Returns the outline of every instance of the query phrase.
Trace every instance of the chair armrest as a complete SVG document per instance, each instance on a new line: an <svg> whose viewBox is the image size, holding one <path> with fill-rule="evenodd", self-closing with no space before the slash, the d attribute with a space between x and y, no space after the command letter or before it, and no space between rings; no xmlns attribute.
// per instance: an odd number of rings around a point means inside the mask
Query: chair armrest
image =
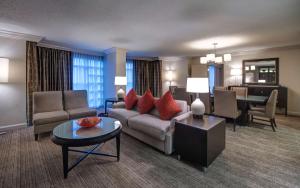
<svg viewBox="0 0 300 188"><path fill-rule="evenodd" d="M174 127L175 125L175 124L176 121L180 121L185 119L189 117L192 113L190 110L189 112L187 112L178 116L175 117L171 119L171 127Z"/></svg>
<svg viewBox="0 0 300 188"><path fill-rule="evenodd" d="M112 107L113 108L125 108L125 102L116 102L118 103L114 103Z"/></svg>

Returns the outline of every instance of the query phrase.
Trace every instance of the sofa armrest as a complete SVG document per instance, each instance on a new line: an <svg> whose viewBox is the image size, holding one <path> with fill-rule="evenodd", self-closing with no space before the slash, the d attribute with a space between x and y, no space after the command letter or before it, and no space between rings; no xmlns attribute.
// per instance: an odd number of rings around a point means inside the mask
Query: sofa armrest
<svg viewBox="0 0 300 188"><path fill-rule="evenodd" d="M190 111L185 113L175 117L171 119L171 127L172 129L175 125L175 122L178 121L188 118L191 114L193 112Z"/></svg>
<svg viewBox="0 0 300 188"><path fill-rule="evenodd" d="M113 108L125 108L125 102L116 102L118 103L114 103L112 107Z"/></svg>

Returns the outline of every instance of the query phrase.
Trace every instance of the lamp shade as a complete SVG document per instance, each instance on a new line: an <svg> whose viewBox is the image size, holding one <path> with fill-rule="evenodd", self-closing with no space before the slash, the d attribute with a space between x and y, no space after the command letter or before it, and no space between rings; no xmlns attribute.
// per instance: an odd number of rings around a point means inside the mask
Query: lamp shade
<svg viewBox="0 0 300 188"><path fill-rule="evenodd" d="M224 54L224 61L226 61L227 62L232 60L232 58L231 54Z"/></svg>
<svg viewBox="0 0 300 188"><path fill-rule="evenodd" d="M115 79L115 85L119 86L126 85L127 85L127 78L126 77L116 76Z"/></svg>
<svg viewBox="0 0 300 188"><path fill-rule="evenodd" d="M223 59L222 56L219 56L215 58L215 62L218 63L222 63Z"/></svg>
<svg viewBox="0 0 300 188"><path fill-rule="evenodd" d="M240 76L242 74L242 70L238 68L233 68L232 70L231 68L230 74L233 76Z"/></svg>
<svg viewBox="0 0 300 188"><path fill-rule="evenodd" d="M0 58L0 82L8 82L9 66L9 59L5 58Z"/></svg>
<svg viewBox="0 0 300 188"><path fill-rule="evenodd" d="M166 80L169 81L173 81L173 71L169 70L168 72L167 70L166 76Z"/></svg>
<svg viewBox="0 0 300 188"><path fill-rule="evenodd" d="M192 93L208 93L209 91L208 78L187 78L187 82L186 91Z"/></svg>
<svg viewBox="0 0 300 188"><path fill-rule="evenodd" d="M209 61L215 61L215 54L207 54L206 58L208 62Z"/></svg>

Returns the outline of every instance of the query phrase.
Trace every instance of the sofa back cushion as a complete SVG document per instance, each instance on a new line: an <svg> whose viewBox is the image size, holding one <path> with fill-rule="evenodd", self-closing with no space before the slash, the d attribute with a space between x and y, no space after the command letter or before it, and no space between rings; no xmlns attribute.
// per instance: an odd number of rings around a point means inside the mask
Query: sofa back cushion
<svg viewBox="0 0 300 188"><path fill-rule="evenodd" d="M63 110L63 106L62 91L48 91L46 92L34 92L33 95L33 114L45 112L59 111Z"/></svg>
<svg viewBox="0 0 300 188"><path fill-rule="evenodd" d="M65 110L75 109L80 108L86 108L88 107L87 96L87 91L85 90L72 90L74 91L68 90L70 91L64 91L64 106Z"/></svg>

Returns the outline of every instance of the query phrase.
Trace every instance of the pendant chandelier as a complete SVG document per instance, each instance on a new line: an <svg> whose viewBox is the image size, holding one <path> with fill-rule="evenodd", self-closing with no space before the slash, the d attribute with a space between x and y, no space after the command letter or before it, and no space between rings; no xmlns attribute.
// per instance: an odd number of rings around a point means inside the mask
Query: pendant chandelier
<svg viewBox="0 0 300 188"><path fill-rule="evenodd" d="M213 43L214 49L214 53L207 54L206 56L202 57L200 57L200 63L203 64L208 64L206 63L213 64L222 64L223 62L227 62L231 61L232 57L231 58L231 54L226 54L218 56L217 55L216 51L216 47L218 43Z"/></svg>

